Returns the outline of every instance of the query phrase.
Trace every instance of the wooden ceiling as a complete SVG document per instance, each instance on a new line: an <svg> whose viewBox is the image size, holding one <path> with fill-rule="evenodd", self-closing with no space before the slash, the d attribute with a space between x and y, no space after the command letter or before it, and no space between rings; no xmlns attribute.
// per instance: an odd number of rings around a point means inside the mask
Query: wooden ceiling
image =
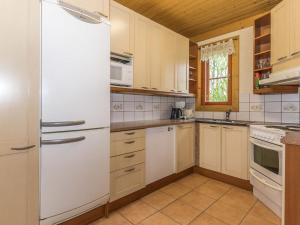
<svg viewBox="0 0 300 225"><path fill-rule="evenodd" d="M116 0L117 2L161 24L187 37L191 38L202 33L206 32L237 21L243 19L268 11L282 0Z"/></svg>

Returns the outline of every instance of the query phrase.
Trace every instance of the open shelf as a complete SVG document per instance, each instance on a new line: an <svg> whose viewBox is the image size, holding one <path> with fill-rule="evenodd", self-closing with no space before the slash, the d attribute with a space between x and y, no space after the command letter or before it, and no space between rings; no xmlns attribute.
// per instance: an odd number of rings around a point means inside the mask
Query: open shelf
<svg viewBox="0 0 300 225"><path fill-rule="evenodd" d="M272 69L271 65L270 67L266 67L258 69L254 69L254 72L259 72L268 70L272 70Z"/></svg>
<svg viewBox="0 0 300 225"><path fill-rule="evenodd" d="M195 96L197 95L198 79L198 74L199 56L199 49L197 44L193 42L190 42L189 47L189 92Z"/></svg>
<svg viewBox="0 0 300 225"><path fill-rule="evenodd" d="M264 50L266 51L262 51L254 54L256 56L265 55L266 54L270 54L271 52L271 50Z"/></svg>

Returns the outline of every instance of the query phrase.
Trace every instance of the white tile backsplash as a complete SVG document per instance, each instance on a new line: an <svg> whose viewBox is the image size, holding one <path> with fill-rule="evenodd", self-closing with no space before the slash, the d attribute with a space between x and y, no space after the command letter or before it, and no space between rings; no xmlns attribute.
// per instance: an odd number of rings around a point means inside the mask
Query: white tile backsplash
<svg viewBox="0 0 300 225"><path fill-rule="evenodd" d="M133 112L135 108L135 103L133 102L124 102L124 111L131 112Z"/></svg>
<svg viewBox="0 0 300 225"><path fill-rule="evenodd" d="M122 102L123 100L123 96L125 95L121 94L112 94L111 99L114 103L114 101L117 102L117 101Z"/></svg>
<svg viewBox="0 0 300 225"><path fill-rule="evenodd" d="M255 103L263 103L264 101L264 95L262 95L250 94L250 102Z"/></svg>
<svg viewBox="0 0 300 225"><path fill-rule="evenodd" d="M135 121L138 121L145 120L145 113L143 112L136 112L135 111L134 116Z"/></svg>
<svg viewBox="0 0 300 225"><path fill-rule="evenodd" d="M299 93L295 94L286 94L282 95L282 100L283 102L288 101L298 101L299 103Z"/></svg>
<svg viewBox="0 0 300 225"><path fill-rule="evenodd" d="M282 113L282 122L285 123L299 123L299 113Z"/></svg>
<svg viewBox="0 0 300 225"><path fill-rule="evenodd" d="M264 112L250 112L250 121L254 121L263 122L265 121Z"/></svg>
<svg viewBox="0 0 300 225"><path fill-rule="evenodd" d="M239 111L242 112L246 112L250 111L250 104L248 103L241 102L239 105Z"/></svg>
<svg viewBox="0 0 300 225"><path fill-rule="evenodd" d="M268 112L281 112L281 102L266 102L265 105L265 111Z"/></svg>
<svg viewBox="0 0 300 225"><path fill-rule="evenodd" d="M134 102L134 95L126 94L124 96L124 101L127 101Z"/></svg>
<svg viewBox="0 0 300 225"><path fill-rule="evenodd" d="M266 112L265 115L265 122L276 122L280 123L281 121L281 113L270 113Z"/></svg>
<svg viewBox="0 0 300 225"><path fill-rule="evenodd" d="M124 121L126 122L130 121L134 121L134 112L124 112Z"/></svg>
<svg viewBox="0 0 300 225"><path fill-rule="evenodd" d="M282 95L280 94L277 94L273 95L266 95L265 98L265 102L281 102L282 100Z"/></svg>
<svg viewBox="0 0 300 225"><path fill-rule="evenodd" d="M237 112L237 120L248 121L250 120L250 112Z"/></svg>
<svg viewBox="0 0 300 225"><path fill-rule="evenodd" d="M299 112L299 102L282 102L282 112Z"/></svg>
<svg viewBox="0 0 300 225"><path fill-rule="evenodd" d="M247 93L240 93L239 96L239 101L242 102L246 103L250 102L250 95Z"/></svg>

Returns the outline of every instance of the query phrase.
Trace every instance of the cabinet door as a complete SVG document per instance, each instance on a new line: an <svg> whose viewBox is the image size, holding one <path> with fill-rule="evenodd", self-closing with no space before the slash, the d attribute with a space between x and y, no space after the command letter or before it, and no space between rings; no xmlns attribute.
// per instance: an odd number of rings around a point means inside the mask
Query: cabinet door
<svg viewBox="0 0 300 225"><path fill-rule="evenodd" d="M134 61L134 87L137 88L149 89L150 87L150 83L148 58L149 42L148 38L149 30L149 24L148 20L140 16L135 15L135 38L134 45L135 51L134 49L135 54Z"/></svg>
<svg viewBox="0 0 300 225"><path fill-rule="evenodd" d="M171 32L169 30L163 29L162 34L162 41L160 54L162 55L162 59L160 60L162 61L161 68L161 88L163 91L174 92L176 91L175 84L175 40L175 35Z"/></svg>
<svg viewBox="0 0 300 225"><path fill-rule="evenodd" d="M177 36L176 41L176 75L175 79L176 83L176 88L178 92L188 93L189 92L188 88L189 66L189 40L186 38L181 36Z"/></svg>
<svg viewBox="0 0 300 225"><path fill-rule="evenodd" d="M38 146L38 132L39 124L38 126L39 60L39 16L40 10L39 1L33 0L3 0L1 3L1 11L2 9L0 24L1 29L0 56L0 157L0 224L15 225L38 225L38 156L37 147L29 147L33 145ZM19 16L16 23L16 14Z"/></svg>
<svg viewBox="0 0 300 225"><path fill-rule="evenodd" d="M290 9L291 21L290 26L291 24L290 31L290 52L291 56L293 56L300 55L300 14L299 15L300 7L300 1L298 0L290 0Z"/></svg>
<svg viewBox="0 0 300 225"><path fill-rule="evenodd" d="M289 1L285 0L275 7L271 12L271 33L272 31L271 40L271 49L272 53L271 58L272 64L278 63L279 62L285 59L289 56L290 49L289 30L289 21L290 23L289 16Z"/></svg>
<svg viewBox="0 0 300 225"><path fill-rule="evenodd" d="M194 124L188 124L186 125L178 125L176 128L176 138L177 166L177 172L180 172L193 166L194 166L194 158L195 150L194 152L195 146L195 128Z"/></svg>
<svg viewBox="0 0 300 225"><path fill-rule="evenodd" d="M131 56L133 54L134 36L134 16L133 12L119 4L116 3L112 1L111 3L110 10L111 32L111 51L122 55L127 55Z"/></svg>
<svg viewBox="0 0 300 225"><path fill-rule="evenodd" d="M222 129L222 173L239 178L247 180L248 170L247 172L248 165L248 128L244 127L228 126L223 126Z"/></svg>
<svg viewBox="0 0 300 225"><path fill-rule="evenodd" d="M201 124L200 127L200 155L199 153L200 159L200 167L208 169L219 172L221 172L221 126L217 125L205 124Z"/></svg>
<svg viewBox="0 0 300 225"><path fill-rule="evenodd" d="M109 0L65 0L65 2L66 2L73 5L83 9L87 10L91 12L96 12L106 17L110 16L109 15Z"/></svg>
<svg viewBox="0 0 300 225"><path fill-rule="evenodd" d="M162 37L162 31L160 26L154 23L150 23L149 30L149 67L150 83L151 89L156 90L160 90L161 88L161 67L162 63L161 61L162 57L161 53Z"/></svg>

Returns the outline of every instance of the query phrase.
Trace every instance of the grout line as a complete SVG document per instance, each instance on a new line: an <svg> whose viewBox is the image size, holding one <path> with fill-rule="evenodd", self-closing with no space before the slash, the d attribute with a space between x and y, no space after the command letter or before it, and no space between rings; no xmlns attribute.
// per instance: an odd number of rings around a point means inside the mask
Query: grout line
<svg viewBox="0 0 300 225"><path fill-rule="evenodd" d="M250 206L250 208L244 216L239 224L242 224L245 219L250 213L257 203L258 201L257 199L251 208Z"/></svg>

